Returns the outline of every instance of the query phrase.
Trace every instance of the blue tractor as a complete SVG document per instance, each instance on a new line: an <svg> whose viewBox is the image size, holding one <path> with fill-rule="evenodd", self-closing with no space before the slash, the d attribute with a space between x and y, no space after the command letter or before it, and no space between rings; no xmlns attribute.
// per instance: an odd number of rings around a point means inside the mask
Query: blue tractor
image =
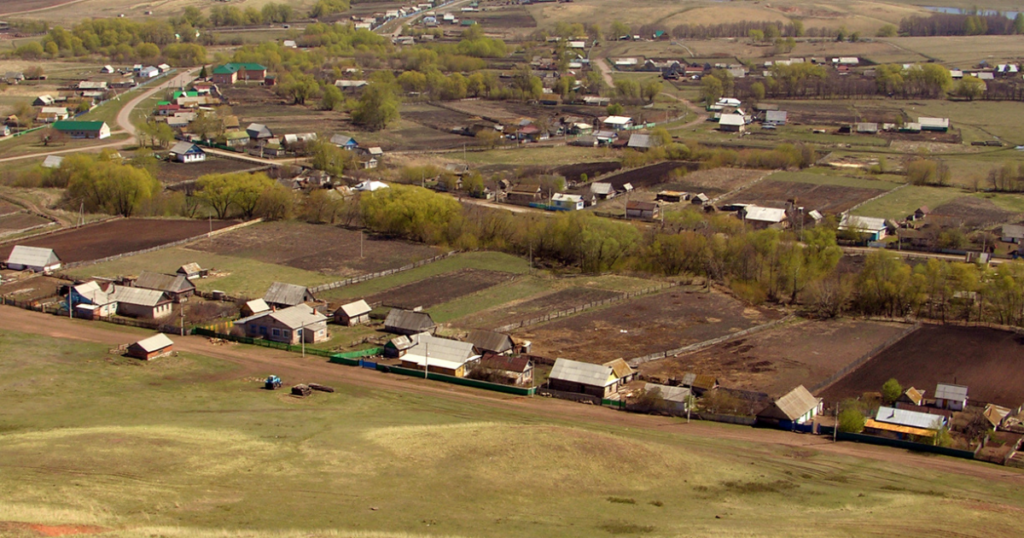
<svg viewBox="0 0 1024 538"><path fill-rule="evenodd" d="M271 375L266 378L265 384L265 390L276 390L281 388L282 384L281 380L277 375Z"/></svg>

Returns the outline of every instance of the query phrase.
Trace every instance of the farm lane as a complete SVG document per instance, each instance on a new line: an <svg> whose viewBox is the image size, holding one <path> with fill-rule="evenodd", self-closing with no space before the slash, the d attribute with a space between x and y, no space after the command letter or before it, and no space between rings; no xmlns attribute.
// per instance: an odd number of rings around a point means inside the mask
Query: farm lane
<svg viewBox="0 0 1024 538"><path fill-rule="evenodd" d="M238 344L214 344L208 338L172 336L178 350L224 360L239 365L239 369L194 381L216 381L264 376L273 373L288 381L315 381L414 393L474 403L542 416L552 420L584 421L617 427L659 430L700 437L731 440L760 445L818 450L829 453L892 463L936 471L971 476L987 480L1023 481L1024 473L983 463L916 454L889 448L851 443L833 443L824 437L794 434L777 430L746 428L698 421L688 424L678 419L649 415L632 414L550 398L524 398L362 369L329 364L321 358L302 359L295 353ZM0 326L16 331L105 344L112 346L130 342L143 333L97 322L75 320L4 306L0 308Z"/></svg>
<svg viewBox="0 0 1024 538"><path fill-rule="evenodd" d="M955 262L963 262L966 258L961 255L954 255L930 252L918 251L906 251L889 249L885 249L886 252L894 253L907 259L913 259L917 258L922 259L934 258L940 260ZM845 255L861 256L865 256L871 253L879 251L881 249L868 247L840 246ZM990 264L994 265L998 265L1010 260L999 258L990 258Z"/></svg>
<svg viewBox="0 0 1024 538"><path fill-rule="evenodd" d="M677 101L697 115L695 119L680 126L671 128L674 130L679 130L686 129L700 125L707 121L709 117L706 111L688 100L681 98L669 93L663 92L659 94L670 98ZM590 63L597 66L606 85L611 88L615 87L613 75L605 57L600 56Z"/></svg>

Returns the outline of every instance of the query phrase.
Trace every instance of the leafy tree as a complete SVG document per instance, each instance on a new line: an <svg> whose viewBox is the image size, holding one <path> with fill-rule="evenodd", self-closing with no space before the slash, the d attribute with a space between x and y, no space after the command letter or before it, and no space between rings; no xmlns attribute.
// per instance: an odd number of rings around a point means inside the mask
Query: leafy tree
<svg viewBox="0 0 1024 538"><path fill-rule="evenodd" d="M896 26L890 24L886 24L881 27L876 34L877 37L896 37L898 32Z"/></svg>
<svg viewBox="0 0 1024 538"><path fill-rule="evenodd" d="M839 431L846 433L859 433L864 430L865 420L864 416L858 409L848 408L843 410L839 413L838 422Z"/></svg>
<svg viewBox="0 0 1024 538"><path fill-rule="evenodd" d="M706 75L701 80L701 97L707 105L711 105L718 101L723 95L723 86L722 81L713 75Z"/></svg>
<svg viewBox="0 0 1024 538"><path fill-rule="evenodd" d="M353 112L353 119L356 123L364 126L372 130L381 130L399 119L399 99L391 85L372 83L364 90Z"/></svg>
<svg viewBox="0 0 1024 538"><path fill-rule="evenodd" d="M265 190L273 186L275 182L262 173L254 174L240 173L210 174L199 177L195 185L199 190L196 196L213 210L219 219L227 218L231 212L232 208L237 208L244 217L251 218L255 212L261 196Z"/></svg>
<svg viewBox="0 0 1024 538"><path fill-rule="evenodd" d="M754 82L750 87L751 95L755 101L760 101L764 99L765 95L765 88L763 83L759 82Z"/></svg>
<svg viewBox="0 0 1024 538"><path fill-rule="evenodd" d="M628 99L638 99L640 96L640 85L635 81L631 79L622 79L614 81L617 93L622 97Z"/></svg>
<svg viewBox="0 0 1024 538"><path fill-rule="evenodd" d="M313 168L323 171L334 177L341 177L344 171L355 166L355 156L352 152L337 147L324 137L318 137L318 139L312 142L307 148Z"/></svg>
<svg viewBox="0 0 1024 538"><path fill-rule="evenodd" d="M652 80L643 84L641 88L641 96L649 102L653 103L656 97L661 91L663 87L660 81L656 80Z"/></svg>
<svg viewBox="0 0 1024 538"><path fill-rule="evenodd" d="M337 110L343 106L345 102L345 98L341 91L338 87L331 84L325 84L322 89L321 104L321 108L325 110Z"/></svg>
<svg viewBox="0 0 1024 538"><path fill-rule="evenodd" d="M899 397L903 394L903 389L899 382L894 378L891 378L882 385L881 391L883 402L887 405L893 405Z"/></svg>
<svg viewBox="0 0 1024 538"><path fill-rule="evenodd" d="M344 12L351 8L348 0L317 0L309 14L310 18L319 18L336 13Z"/></svg>
<svg viewBox="0 0 1024 538"><path fill-rule="evenodd" d="M972 101L983 96L987 88L985 81L973 76L965 76L957 83L954 92L958 97L962 97Z"/></svg>
<svg viewBox="0 0 1024 538"><path fill-rule="evenodd" d="M610 28L610 34L616 39L624 36L628 36L627 37L632 35L632 30L630 26L620 21L612 21Z"/></svg>
<svg viewBox="0 0 1024 538"><path fill-rule="evenodd" d="M624 109L622 105L617 103L613 103L606 106L606 111L608 115L620 115L624 113Z"/></svg>
<svg viewBox="0 0 1024 538"><path fill-rule="evenodd" d="M333 224L338 214L341 210L342 204L340 199L332 197L328 191L321 189L317 189L304 199L302 206L302 218L308 222L315 223L329 223Z"/></svg>
<svg viewBox="0 0 1024 538"><path fill-rule="evenodd" d="M160 185L147 170L105 160L98 160L94 157L79 154L66 157L61 164L61 169L68 179L67 195L70 200L84 203L87 208L93 211L101 211L130 218L142 204L155 196L160 191Z"/></svg>
<svg viewBox="0 0 1024 538"><path fill-rule="evenodd" d="M764 32L758 29L751 29L748 33L748 37L755 42L759 42L764 41L765 37Z"/></svg>

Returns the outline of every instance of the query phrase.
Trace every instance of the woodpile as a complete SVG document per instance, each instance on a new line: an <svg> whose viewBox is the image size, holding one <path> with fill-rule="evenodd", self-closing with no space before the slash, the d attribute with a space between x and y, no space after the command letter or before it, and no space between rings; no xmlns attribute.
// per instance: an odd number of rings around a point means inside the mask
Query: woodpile
<svg viewBox="0 0 1024 538"><path fill-rule="evenodd" d="M308 383L308 387L313 390L329 393L335 392L335 390L331 387L314 383Z"/></svg>
<svg viewBox="0 0 1024 538"><path fill-rule="evenodd" d="M305 397L311 395L312 389L308 385L304 384L299 384L292 387L291 394L296 396Z"/></svg>

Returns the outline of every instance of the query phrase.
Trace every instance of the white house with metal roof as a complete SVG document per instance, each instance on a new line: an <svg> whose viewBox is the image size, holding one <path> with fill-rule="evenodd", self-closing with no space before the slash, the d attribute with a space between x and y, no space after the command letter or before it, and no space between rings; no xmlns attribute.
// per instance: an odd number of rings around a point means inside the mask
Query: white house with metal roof
<svg viewBox="0 0 1024 538"><path fill-rule="evenodd" d="M936 407L956 411L961 411L966 407L968 399L968 387L952 384L939 383L936 388L935 397Z"/></svg>
<svg viewBox="0 0 1024 538"><path fill-rule="evenodd" d="M35 272L47 272L59 269L61 265L60 259L52 249L19 245L15 245L6 261L7 268L13 270L29 270Z"/></svg>
<svg viewBox="0 0 1024 538"><path fill-rule="evenodd" d="M879 241L887 236L888 227L884 218L869 217L844 214L838 227L838 231L851 231L866 235L869 241Z"/></svg>
<svg viewBox="0 0 1024 538"><path fill-rule="evenodd" d="M741 219L755 228L761 229L768 228L783 228L787 222L787 217L785 209L765 207L754 205L746 205L738 212Z"/></svg>
<svg viewBox="0 0 1024 538"><path fill-rule="evenodd" d="M465 377L470 364L479 360L481 356L477 354L472 343L437 337L426 332L411 336L414 345L406 350L405 354L401 358L402 367L420 370L427 370L431 373L435 373L457 377Z"/></svg>
<svg viewBox="0 0 1024 538"><path fill-rule="evenodd" d="M548 380L548 387L553 390L566 392L579 393L602 398L612 395L620 388L619 378L615 374L613 368L609 366L575 361L559 358L553 367Z"/></svg>
<svg viewBox="0 0 1024 538"><path fill-rule="evenodd" d="M254 338L258 338L295 345L302 342L309 343L316 343L328 340L327 317L305 304L300 304L280 310L272 310L237 320L234 325L242 327L246 336Z"/></svg>

